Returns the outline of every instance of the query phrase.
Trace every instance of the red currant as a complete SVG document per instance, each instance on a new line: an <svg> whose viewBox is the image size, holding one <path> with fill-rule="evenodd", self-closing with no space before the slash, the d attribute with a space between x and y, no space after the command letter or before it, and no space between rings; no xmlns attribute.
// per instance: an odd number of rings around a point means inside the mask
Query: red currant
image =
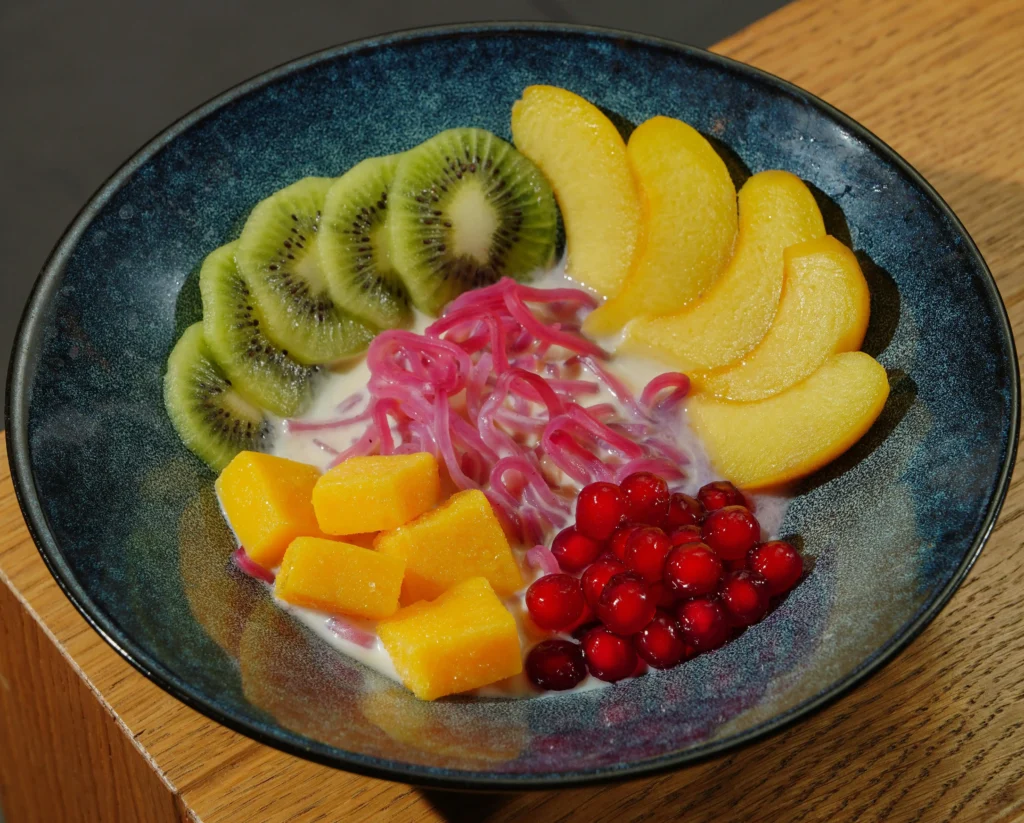
<svg viewBox="0 0 1024 823"><path fill-rule="evenodd" d="M778 595L790 590L799 579L803 571L803 558L791 544L784 541L770 541L753 548L748 557L748 567L759 574L766 581L769 595Z"/></svg>
<svg viewBox="0 0 1024 823"><path fill-rule="evenodd" d="M647 526L640 528L632 534L627 543L626 552L626 564L629 569L636 572L648 583L653 583L662 579L666 557L671 549L671 545L667 536L660 528Z"/></svg>
<svg viewBox="0 0 1024 823"><path fill-rule="evenodd" d="M629 640L619 636L604 628L594 628L584 636L582 644L587 666L591 674L602 680L613 682L632 676L637 668L638 662L637 656Z"/></svg>
<svg viewBox="0 0 1024 823"><path fill-rule="evenodd" d="M671 668L683 660L686 650L681 631L674 617L663 611L659 611L647 626L633 636L633 646L640 657L650 665L659 669Z"/></svg>
<svg viewBox="0 0 1024 823"><path fill-rule="evenodd" d="M744 506L728 506L709 513L705 519L702 529L703 542L725 560L737 560L745 557L760 539L760 526L757 520Z"/></svg>
<svg viewBox="0 0 1024 823"><path fill-rule="evenodd" d="M660 608L669 608L673 606L677 598L672 591L668 589L663 580L658 582L648 585L656 605Z"/></svg>
<svg viewBox="0 0 1024 823"><path fill-rule="evenodd" d="M625 514L626 506L623 494L620 488L614 484L606 482L596 482L585 486L579 493L576 503L576 528L578 532L594 540L601 541L608 539L619 525Z"/></svg>
<svg viewBox="0 0 1024 823"><path fill-rule="evenodd" d="M727 641L729 630L727 615L721 603L716 598L698 598L680 603L677 607L676 614L682 636L685 642L697 651L708 651L719 647Z"/></svg>
<svg viewBox="0 0 1024 823"><path fill-rule="evenodd" d="M697 499L683 493L673 493L671 497L667 516L663 527L667 530L675 529L680 527L700 524L704 515L704 507Z"/></svg>
<svg viewBox="0 0 1024 823"><path fill-rule="evenodd" d="M741 492L731 483L727 481L717 481L704 485L698 492L698 500L708 512L735 505L744 505L745 501Z"/></svg>
<svg viewBox="0 0 1024 823"><path fill-rule="evenodd" d="M661 478L649 472L637 472L625 478L620 485L625 500L626 516L630 522L648 525L660 526L668 513L670 502L670 493L666 482Z"/></svg>
<svg viewBox="0 0 1024 823"><path fill-rule="evenodd" d="M551 574L540 578L530 585L526 594L526 605L532 620L543 629L556 631L570 626L580 618L584 610L585 602L580 580L567 574Z"/></svg>
<svg viewBox="0 0 1024 823"><path fill-rule="evenodd" d="M526 674L530 681L540 689L559 691L573 688L585 678L587 671L586 664L582 648L579 644L561 639L549 639L542 642L532 648L528 654L525 663Z"/></svg>
<svg viewBox="0 0 1024 823"><path fill-rule="evenodd" d="M634 532L643 527L638 525L627 525L617 528L613 533L609 541L609 547L618 559L625 562L626 558L626 549L629 539Z"/></svg>
<svg viewBox="0 0 1024 823"><path fill-rule="evenodd" d="M675 546L702 542L701 529L699 525L691 525L677 528L669 536L670 543Z"/></svg>
<svg viewBox="0 0 1024 823"><path fill-rule="evenodd" d="M769 603L767 584L757 573L745 569L727 573L721 585L721 600L734 625L744 627L751 625L761 619L767 611Z"/></svg>
<svg viewBox="0 0 1024 823"><path fill-rule="evenodd" d="M598 602L597 616L608 629L620 635L631 635L646 626L654 616L656 610L655 599L643 580L638 575L628 572L614 576L605 587Z"/></svg>
<svg viewBox="0 0 1024 823"><path fill-rule="evenodd" d="M665 564L665 575L664 580L666 587L678 597L696 597L710 594L716 591L723 574L723 565L721 559L705 544L696 543L683 545L672 549Z"/></svg>
<svg viewBox="0 0 1024 823"><path fill-rule="evenodd" d="M563 570L570 572L580 571L595 560L601 552L601 543L579 533L575 527L570 526L557 534L552 543L551 550Z"/></svg>
<svg viewBox="0 0 1024 823"><path fill-rule="evenodd" d="M604 555L587 568L581 578L582 587L587 602L592 608L596 609L602 593L607 584L613 577L626 571L625 565L612 555Z"/></svg>

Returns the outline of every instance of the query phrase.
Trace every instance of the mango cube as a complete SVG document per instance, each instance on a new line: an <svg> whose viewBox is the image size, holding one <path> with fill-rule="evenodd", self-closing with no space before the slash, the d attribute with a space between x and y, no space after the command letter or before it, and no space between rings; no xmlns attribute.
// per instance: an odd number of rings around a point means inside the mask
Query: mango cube
<svg viewBox="0 0 1024 823"><path fill-rule="evenodd" d="M312 494L313 505L321 530L330 535L346 535L395 529L434 507L440 501L440 485L438 465L434 456L428 453L352 457L326 472L316 484Z"/></svg>
<svg viewBox="0 0 1024 823"><path fill-rule="evenodd" d="M372 550L329 539L300 537L293 541L286 552L275 582L275 594L282 600L296 605L324 611L372 619L388 617L397 612L404 568L404 564L400 559L379 554Z"/></svg>
<svg viewBox="0 0 1024 823"><path fill-rule="evenodd" d="M444 505L393 531L383 533L374 541L378 553L402 559L405 563L406 573L402 590L402 604L406 605L422 599L433 599L454 585L472 577L485 577L499 596L508 597L523 586L523 578L504 532L487 498L479 490L468 490L453 495Z"/></svg>
<svg viewBox="0 0 1024 823"><path fill-rule="evenodd" d="M404 684L420 699L430 700L484 686L519 673L522 669L522 656L516 622L485 578L476 577L460 583L432 602L417 602L378 624L378 633Z"/></svg>
<svg viewBox="0 0 1024 823"><path fill-rule="evenodd" d="M267 569L277 566L290 543L298 536L324 536L317 523L311 500L313 489L321 473L313 466L257 452L244 451L236 455L220 474L215 485L221 505L234 532L252 560Z"/></svg>

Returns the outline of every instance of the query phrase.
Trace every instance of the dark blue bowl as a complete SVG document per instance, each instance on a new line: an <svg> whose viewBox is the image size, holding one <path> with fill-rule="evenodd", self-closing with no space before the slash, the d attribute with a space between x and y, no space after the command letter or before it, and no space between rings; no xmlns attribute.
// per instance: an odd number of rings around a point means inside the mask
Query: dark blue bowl
<svg viewBox="0 0 1024 823"><path fill-rule="evenodd" d="M690 763L765 736L823 706L892 659L937 613L966 575L995 521L1009 482L1019 424L1017 360L1005 310L984 261L961 224L927 183L878 139L837 111L788 83L725 58L652 38L562 26L508 25L411 32L335 48L266 73L199 108L149 143L103 186L61 239L37 282L18 335L9 376L7 435L17 492L34 538L57 581L93 626L131 663L182 701L244 734L292 753L357 772L419 784L480 788L563 786L645 774ZM510 107L524 87L535 82L566 86L635 124L657 113L682 118L716 140L739 178L761 169L786 168L815 186L832 232L856 249L872 288L872 320L865 348L888 368L893 393L879 422L850 453L803 484L783 528L802 537L814 570L780 608L730 646L673 669L595 692L518 702L454 699L424 705L357 664L336 656L270 605L260 588L226 570L231 541L216 509L210 473L179 445L162 407L160 378L175 336L199 315L195 271L205 254L236 233L253 203L303 175L336 175L365 156L400 151L449 126L477 125L508 137Z"/></svg>

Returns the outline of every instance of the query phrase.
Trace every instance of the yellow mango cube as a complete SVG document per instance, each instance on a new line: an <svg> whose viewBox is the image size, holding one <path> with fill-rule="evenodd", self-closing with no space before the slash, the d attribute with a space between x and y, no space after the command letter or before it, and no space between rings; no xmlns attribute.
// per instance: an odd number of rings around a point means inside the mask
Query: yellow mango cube
<svg viewBox="0 0 1024 823"><path fill-rule="evenodd" d="M520 673L522 669L522 655L516 622L485 578L475 577L456 585L432 602L420 602L403 609L378 625L378 633L403 683L420 699L429 700L481 687Z"/></svg>
<svg viewBox="0 0 1024 823"><path fill-rule="evenodd" d="M346 535L395 529L434 507L440 500L440 482L437 460L429 453L365 456L349 458L324 474L313 489L313 505L321 530L330 535Z"/></svg>
<svg viewBox="0 0 1024 823"><path fill-rule="evenodd" d="M506 536L487 498L479 490L468 490L453 495L444 505L393 531L381 533L375 541L375 547L379 553L402 559L405 563L406 573L402 590L402 604L407 605L423 599L433 599L454 585L472 577L485 577L499 596L508 597L523 586L523 578Z"/></svg>
<svg viewBox="0 0 1024 823"><path fill-rule="evenodd" d="M267 569L277 566L291 542L299 536L323 536L316 519L311 500L313 489L320 476L319 470L307 464L252 451L244 451L236 455L220 474L215 484L220 503L234 532L252 560Z"/></svg>
<svg viewBox="0 0 1024 823"><path fill-rule="evenodd" d="M330 539L299 537L287 549L275 582L275 593L280 599L292 604L323 611L372 619L388 617L397 612L404 568L404 564L400 559L379 554L372 550Z"/></svg>

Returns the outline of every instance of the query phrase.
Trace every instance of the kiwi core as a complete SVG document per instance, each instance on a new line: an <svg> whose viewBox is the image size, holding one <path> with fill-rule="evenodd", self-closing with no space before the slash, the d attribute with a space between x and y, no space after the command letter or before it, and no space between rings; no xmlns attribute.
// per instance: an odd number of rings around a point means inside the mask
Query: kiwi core
<svg viewBox="0 0 1024 823"><path fill-rule="evenodd" d="M452 250L455 256L468 256L482 265L487 264L490 258L492 237L499 226L499 216L490 202L482 185L476 180L472 179L464 183L454 195L448 207L449 215L454 227L452 231Z"/></svg>
<svg viewBox="0 0 1024 823"><path fill-rule="evenodd" d="M312 236L305 254L295 263L293 271L299 277L305 280L309 287L311 293L321 295L327 291L327 282L322 268L317 235Z"/></svg>

